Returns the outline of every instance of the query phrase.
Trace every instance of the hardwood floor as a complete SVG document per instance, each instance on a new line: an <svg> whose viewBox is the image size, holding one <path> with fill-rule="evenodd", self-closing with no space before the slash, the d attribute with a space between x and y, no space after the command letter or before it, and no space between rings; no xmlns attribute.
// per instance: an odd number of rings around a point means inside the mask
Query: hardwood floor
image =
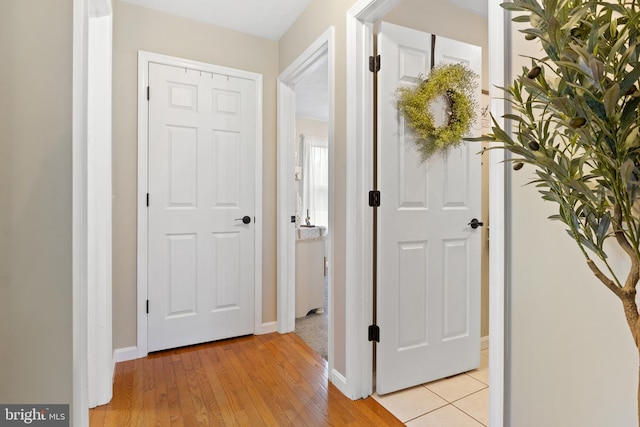
<svg viewBox="0 0 640 427"><path fill-rule="evenodd" d="M273 334L244 337L156 353L145 358L117 364L115 378L113 399L109 404L90 410L90 427L165 426L193 427L197 426L403 426L401 422L370 397L364 400L351 401L328 382L327 363L294 334Z"/></svg>

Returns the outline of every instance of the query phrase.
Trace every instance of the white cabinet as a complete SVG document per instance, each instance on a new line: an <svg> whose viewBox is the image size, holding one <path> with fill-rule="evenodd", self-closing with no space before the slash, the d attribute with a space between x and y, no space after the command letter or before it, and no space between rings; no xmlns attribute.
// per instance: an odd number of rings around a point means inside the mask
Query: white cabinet
<svg viewBox="0 0 640 427"><path fill-rule="evenodd" d="M297 318L306 316L309 311L313 309L323 309L324 305L325 259L325 252L326 230L324 227L302 227L297 229L296 250L296 292L295 317Z"/></svg>

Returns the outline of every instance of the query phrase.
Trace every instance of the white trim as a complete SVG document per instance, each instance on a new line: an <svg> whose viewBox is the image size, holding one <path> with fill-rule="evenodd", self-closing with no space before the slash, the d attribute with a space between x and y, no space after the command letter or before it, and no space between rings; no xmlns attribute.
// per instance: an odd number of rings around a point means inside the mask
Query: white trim
<svg viewBox="0 0 640 427"><path fill-rule="evenodd" d="M134 360L138 358L138 350L136 346L130 346L132 347L119 348L114 350L112 358L114 364L127 361Z"/></svg>
<svg viewBox="0 0 640 427"><path fill-rule="evenodd" d="M108 403L112 396L112 269L112 251L111 214L112 210L111 159L111 118L112 78L111 74L112 54L112 18L110 14L99 16L92 14L89 19L88 141L87 153L88 199L88 242L87 246L88 266L88 378L89 408Z"/></svg>
<svg viewBox="0 0 640 427"><path fill-rule="evenodd" d="M258 329L256 329L255 334L258 335L262 335L277 332L277 322L275 321L271 321L273 322L268 322L262 323Z"/></svg>
<svg viewBox="0 0 640 427"><path fill-rule="evenodd" d="M293 332L295 328L295 225L291 223L291 218L295 213L294 182L294 156L292 155L295 145L295 90L279 78L277 89L277 181L277 330L281 333Z"/></svg>
<svg viewBox="0 0 640 427"><path fill-rule="evenodd" d="M505 173L505 150L491 150L489 160L489 204L491 235L491 241L489 257L489 304L490 308L489 323L489 335L492 339L489 355L489 381L490 385L489 408L489 426L494 427L502 427L505 423L505 415L509 406L506 374L509 368L509 362L506 358L507 323L508 301L505 297L506 291L506 276L505 271L510 262L507 244L506 229L510 214L506 209L506 186L508 177ZM511 35L506 31L510 21L507 13L500 6L500 0L490 0L488 6L489 42L489 74L490 80L491 114L500 125L504 125L503 115L505 111L504 93L498 87L508 87L506 71L510 65L508 43Z"/></svg>
<svg viewBox="0 0 640 427"><path fill-rule="evenodd" d="M482 336L480 340L480 349L483 350L489 349L489 342L490 344L489 336Z"/></svg>
<svg viewBox="0 0 640 427"><path fill-rule="evenodd" d="M335 159L334 136L335 51L335 27L330 27L278 76L278 140L277 144L278 168L277 212L278 226L277 256L278 260L277 298L278 304L278 332L283 333L292 332L295 328L295 227L291 222L291 216L295 214L294 181L295 121L295 84L326 62L328 71L328 142L329 164L329 236L327 240L329 273L328 278L328 299L331 307L333 299L333 277L334 253L332 224L334 224L334 165ZM333 368L334 352L333 337L334 311L329 309L328 353L329 369Z"/></svg>
<svg viewBox="0 0 640 427"><path fill-rule="evenodd" d="M148 226L146 200L148 185L148 103L146 97L146 92L149 80L148 71L151 62L227 75L255 81L256 113L255 179L255 258L254 333L262 329L262 225L263 213L262 202L263 164L262 133L263 109L262 78L261 74L225 67L150 52L138 51L138 162L137 223L137 357L145 357L148 353L146 304L148 283L147 270L148 259L147 254L147 236Z"/></svg>
<svg viewBox="0 0 640 427"><path fill-rule="evenodd" d="M331 368L330 372L331 372L330 378L331 382L335 385L338 390L344 394L347 395L347 381L346 377L336 370Z"/></svg>
<svg viewBox="0 0 640 427"><path fill-rule="evenodd" d="M402 0L360 0L347 11L347 162L346 193L354 196L347 198L346 213L346 323L346 373L346 395L352 399L365 398L373 392L373 348L365 333L373 318L373 301L371 285L372 281L373 263L371 248L373 244L373 222L372 211L366 204L368 191L373 188L372 146L373 134L373 107L374 100L372 75L368 70L368 58L373 52L373 24Z"/></svg>
<svg viewBox="0 0 640 427"><path fill-rule="evenodd" d="M363 203L372 185L371 146L373 123L371 108L373 104L373 87L367 67L368 57L373 51L373 23L402 0L360 0L347 12L347 174L346 193L354 196L347 199L346 224L346 350L346 395L352 398L366 397L373 392L372 371L372 345L366 341L364 332L372 318L372 294L371 285L372 259L369 249L371 245L372 215ZM505 337L505 245L504 226L509 214L505 210L504 165L496 162L502 150L492 150L490 181L491 194L490 203L492 238L490 261L490 334L493 338L490 354L490 426L502 427L505 407L504 361ZM497 0L489 1L489 33L490 80L492 85L504 86L504 64L506 51L502 49L508 36L504 34L506 18ZM491 106L494 117L500 117L505 104L495 99Z"/></svg>
<svg viewBox="0 0 640 427"><path fill-rule="evenodd" d="M88 346L87 269L87 110L88 76L88 29L89 5L88 0L73 0L73 7L72 112L72 258L72 361L73 370L72 379L72 397L71 418L76 426L88 426Z"/></svg>

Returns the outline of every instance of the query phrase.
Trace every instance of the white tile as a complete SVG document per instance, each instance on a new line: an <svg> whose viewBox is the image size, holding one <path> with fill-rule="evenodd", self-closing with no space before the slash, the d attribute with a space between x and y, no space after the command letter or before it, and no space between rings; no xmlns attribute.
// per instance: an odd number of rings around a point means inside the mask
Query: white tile
<svg viewBox="0 0 640 427"><path fill-rule="evenodd" d="M447 402L429 390L422 386L418 386L412 388L380 396L376 392L372 397L402 422L406 422L441 407L446 405Z"/></svg>
<svg viewBox="0 0 640 427"><path fill-rule="evenodd" d="M484 427L481 423L469 416L452 405L448 405L406 423L407 426L412 427Z"/></svg>
<svg viewBox="0 0 640 427"><path fill-rule="evenodd" d="M467 372L467 376L468 375L477 380L489 386L489 373L488 356L481 355L480 360L480 365L478 369L471 371Z"/></svg>
<svg viewBox="0 0 640 427"><path fill-rule="evenodd" d="M487 387L487 385L465 374L455 376L426 384L424 386L450 403L472 394Z"/></svg>
<svg viewBox="0 0 640 427"><path fill-rule="evenodd" d="M489 389L487 388L455 402L452 404L467 414L479 421L485 425L488 425L489 421Z"/></svg>

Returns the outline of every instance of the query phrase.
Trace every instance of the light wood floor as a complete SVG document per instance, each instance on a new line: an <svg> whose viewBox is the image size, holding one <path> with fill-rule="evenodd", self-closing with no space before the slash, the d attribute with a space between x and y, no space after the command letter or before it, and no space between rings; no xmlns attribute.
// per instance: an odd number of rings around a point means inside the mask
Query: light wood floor
<svg viewBox="0 0 640 427"><path fill-rule="evenodd" d="M196 426L400 426L404 425L370 397L364 400L352 401L340 393L337 388L328 382L327 363L294 334L267 334L233 339L152 354L146 358L117 364L113 399L109 404L90 410L90 427L165 426L191 427Z"/></svg>

